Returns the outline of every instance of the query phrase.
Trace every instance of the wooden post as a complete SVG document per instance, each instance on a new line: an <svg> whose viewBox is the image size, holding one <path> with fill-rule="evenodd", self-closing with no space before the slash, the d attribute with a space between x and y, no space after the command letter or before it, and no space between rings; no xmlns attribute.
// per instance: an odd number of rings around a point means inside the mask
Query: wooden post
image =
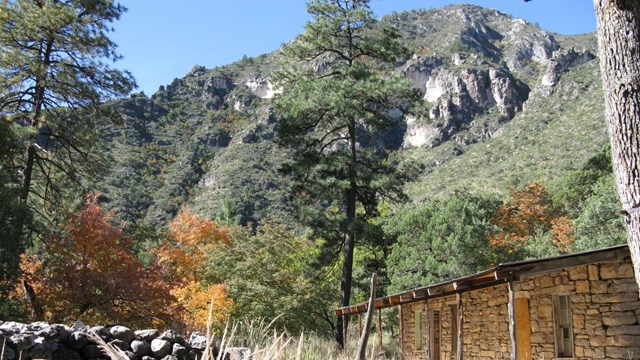
<svg viewBox="0 0 640 360"><path fill-rule="evenodd" d="M347 349L348 339L347 329L348 315L344 314L343 315L342 329L343 333L343 349L345 353L347 353Z"/></svg>
<svg viewBox="0 0 640 360"><path fill-rule="evenodd" d="M358 338L360 339L362 335L362 317L360 312L358 315Z"/></svg>
<svg viewBox="0 0 640 360"><path fill-rule="evenodd" d="M365 360L366 356L366 349L375 305L376 281L376 273L372 273L371 284L370 298L368 304L367 312L365 322L365 326L358 343L358 350L356 356L356 360Z"/></svg>
<svg viewBox="0 0 640 360"><path fill-rule="evenodd" d="M382 321L381 308L379 308L378 311L378 320L377 327L378 331L379 349L380 352L384 352L383 346L382 329Z"/></svg>
<svg viewBox="0 0 640 360"><path fill-rule="evenodd" d="M400 360L404 360L404 349L403 322L403 314L402 305L398 305L399 313L399 344L400 350L399 348L400 356Z"/></svg>
<svg viewBox="0 0 640 360"><path fill-rule="evenodd" d="M425 299L425 327L426 343L425 345L426 359L431 360L431 334L430 313L430 309L428 299Z"/></svg>
<svg viewBox="0 0 640 360"><path fill-rule="evenodd" d="M457 360L463 360L463 315L464 311L462 301L461 293L459 291L456 295L457 306L458 310L457 327L458 334L457 335Z"/></svg>
<svg viewBox="0 0 640 360"><path fill-rule="evenodd" d="M509 329L511 345L511 354L510 358L513 360L517 360L517 349L515 315L515 299L512 281L508 281L508 309L509 325Z"/></svg>

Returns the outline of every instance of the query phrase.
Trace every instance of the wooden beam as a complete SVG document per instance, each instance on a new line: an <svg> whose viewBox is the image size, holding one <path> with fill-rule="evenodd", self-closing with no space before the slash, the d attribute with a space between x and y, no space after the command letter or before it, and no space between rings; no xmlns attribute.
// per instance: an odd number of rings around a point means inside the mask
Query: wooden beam
<svg viewBox="0 0 640 360"><path fill-rule="evenodd" d="M425 300L424 306L425 312L425 326L426 344L425 349L426 359L432 359L431 354L431 331L430 312L430 308L428 300Z"/></svg>
<svg viewBox="0 0 640 360"><path fill-rule="evenodd" d="M394 295L389 297L389 303L392 305L396 305L400 303L401 302L401 298L400 295Z"/></svg>
<svg viewBox="0 0 640 360"><path fill-rule="evenodd" d="M463 320L464 310L463 306L461 293L457 292L456 295L456 299L458 312L457 325L457 332L458 330L457 339L457 360L463 360Z"/></svg>
<svg viewBox="0 0 640 360"><path fill-rule="evenodd" d="M511 345L511 360L517 360L517 340L515 318L515 299L513 286L513 282L509 281L507 284L508 288L508 309L509 325L509 329Z"/></svg>

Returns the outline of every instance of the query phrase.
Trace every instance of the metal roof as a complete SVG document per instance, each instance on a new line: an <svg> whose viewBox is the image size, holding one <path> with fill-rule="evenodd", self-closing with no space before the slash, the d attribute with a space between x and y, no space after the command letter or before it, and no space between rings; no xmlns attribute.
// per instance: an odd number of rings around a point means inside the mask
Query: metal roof
<svg viewBox="0 0 640 360"><path fill-rule="evenodd" d="M499 264L491 268L472 275L409 290L399 293L375 299L375 308L380 309L450 295L502 284L519 279L520 277L554 271L569 267L604 261L630 256L627 244L589 251L546 258L504 263ZM368 307L367 302L334 309L335 315L352 315L366 312Z"/></svg>

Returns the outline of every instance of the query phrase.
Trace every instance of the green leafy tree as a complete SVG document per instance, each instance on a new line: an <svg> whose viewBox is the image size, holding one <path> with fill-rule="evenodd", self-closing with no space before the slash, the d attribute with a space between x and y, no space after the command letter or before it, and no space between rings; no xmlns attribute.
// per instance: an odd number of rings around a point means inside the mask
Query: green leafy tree
<svg viewBox="0 0 640 360"><path fill-rule="evenodd" d="M419 99L418 94L410 88L409 83L399 76L383 76L384 71L408 53L400 43L398 33L393 29L377 24L366 0L312 0L306 9L314 18L305 26L306 32L283 48L283 55L288 62L276 76L276 82L282 92L275 100L276 107L284 118L280 124L279 141L293 150L292 160L286 169L296 182L295 196L309 204L315 204L321 211L304 215L307 223L324 236L334 248L343 248L343 266L340 293L340 307L350 303L352 281L353 254L361 225L376 214L379 199L383 197L402 199L402 185L407 179L407 172L400 171L383 150L367 145L374 144L381 131L397 123L401 118L400 110L404 111ZM342 345L342 319L338 318L336 340Z"/></svg>
<svg viewBox="0 0 640 360"><path fill-rule="evenodd" d="M107 112L100 104L107 99L128 93L136 85L130 74L110 67L110 62L117 60L116 45L106 36L111 30L109 24L119 18L126 8L110 0L84 0L72 1L50 0L2 0L0 11L0 112L20 135L20 155L14 170L21 176L20 199L41 215L47 215L47 211L55 212L61 199L67 181L78 183L83 171L89 171L91 165L102 165L88 149L96 140L95 122ZM45 205L36 204L36 199Z"/></svg>
<svg viewBox="0 0 640 360"><path fill-rule="evenodd" d="M445 201L435 200L412 206L398 209L385 225L385 231L397 239L387 260L390 281L389 292L396 292L471 274L489 266L494 258L487 240L489 233L495 229L490 220L497 210L499 203L493 200L457 193Z"/></svg>
<svg viewBox="0 0 640 360"><path fill-rule="evenodd" d="M585 251L624 243L626 239L624 220L617 212L622 208L616 192L611 159L611 146L606 146L603 150L594 156L580 169L572 171L560 179L554 184L553 199L554 203L564 207L565 211L572 216L576 238L573 251Z"/></svg>
<svg viewBox="0 0 640 360"><path fill-rule="evenodd" d="M266 220L254 232L250 226L237 226L230 229L231 243L218 245L210 254L207 275L210 283L226 283L229 293L235 302L235 317L242 319L259 319L274 320L276 324L290 331L319 331L327 328L326 321L332 306L330 299L331 294L329 282L318 275L313 262L319 251L320 244L296 235L282 225Z"/></svg>
<svg viewBox="0 0 640 360"><path fill-rule="evenodd" d="M574 223L576 234L575 251L583 251L626 243L626 234L624 221L622 217L617 214L621 206L616 190L612 173L591 186L592 195L587 198L583 203L581 212L578 217L574 219Z"/></svg>

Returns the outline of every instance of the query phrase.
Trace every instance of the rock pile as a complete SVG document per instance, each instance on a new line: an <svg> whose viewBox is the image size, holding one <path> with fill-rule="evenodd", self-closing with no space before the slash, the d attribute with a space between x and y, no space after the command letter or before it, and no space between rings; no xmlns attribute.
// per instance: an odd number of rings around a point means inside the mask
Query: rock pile
<svg viewBox="0 0 640 360"><path fill-rule="evenodd" d="M88 360L109 359L103 348L92 339L92 333L98 336L106 343L121 350L131 360L192 360L201 359L206 346L206 336L199 332L194 332L187 340L171 330L161 332L155 329L133 331L125 326L101 327L88 327L78 323L73 327L60 324L50 324L43 322L38 322L27 324L0 321L0 359L5 360L23 359L80 360ZM217 354L217 349L213 351Z"/></svg>

